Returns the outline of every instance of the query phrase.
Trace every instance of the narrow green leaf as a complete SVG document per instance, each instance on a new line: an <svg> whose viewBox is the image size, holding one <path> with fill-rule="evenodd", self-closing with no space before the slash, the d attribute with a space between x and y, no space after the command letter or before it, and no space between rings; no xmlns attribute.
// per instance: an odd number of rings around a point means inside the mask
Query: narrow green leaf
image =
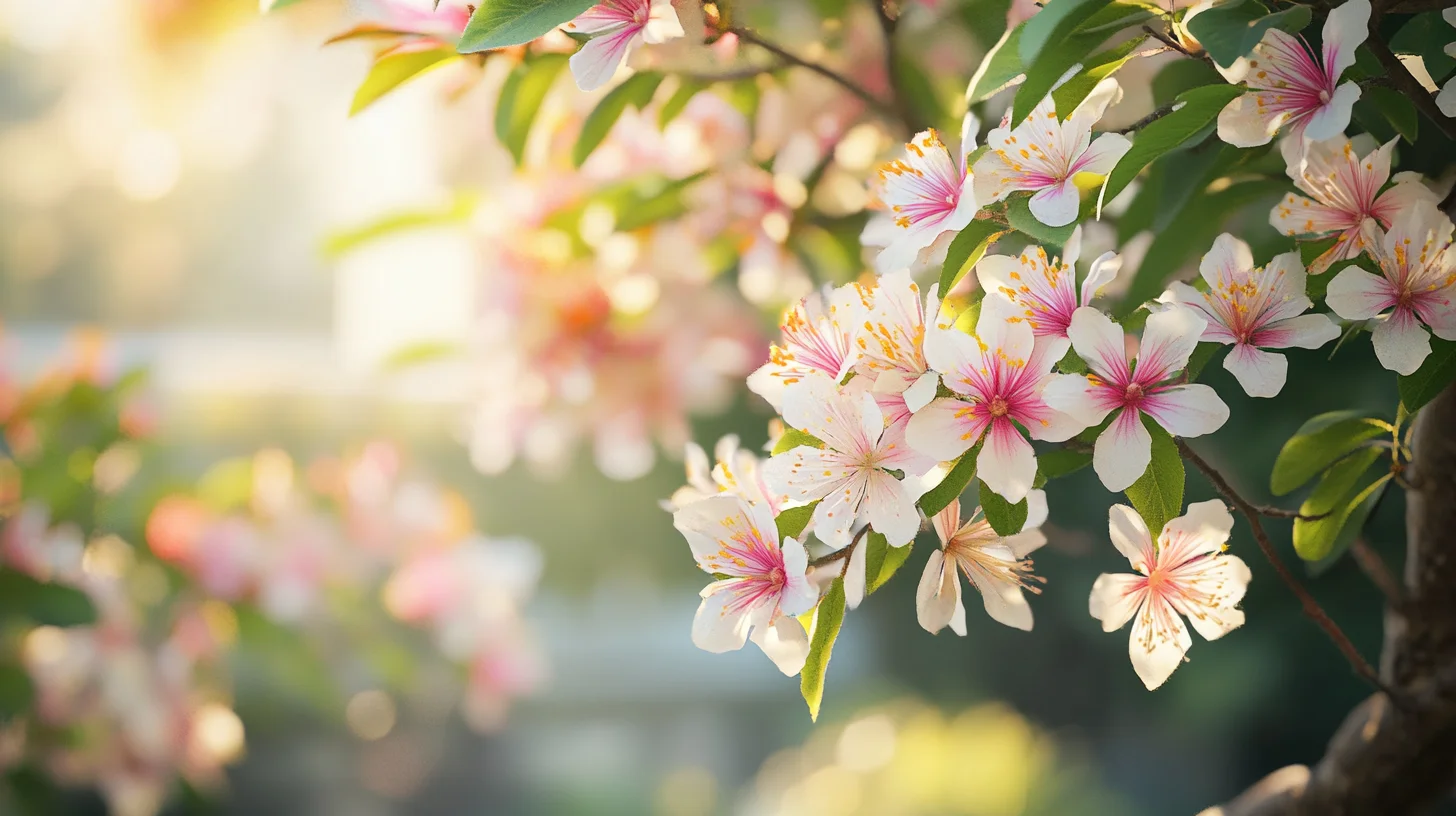
<svg viewBox="0 0 1456 816"><path fill-rule="evenodd" d="M1195 348L1185 369L1187 380L1191 382L1197 380L1202 371L1218 352L1225 348L1223 344L1207 342L1200 342Z"/></svg>
<svg viewBox="0 0 1456 816"><path fill-rule="evenodd" d="M1024 499L1014 505L981 482L979 489L980 504L986 519L996 533L1002 536L1013 535L1020 532L1025 525L1028 513L1028 501Z"/></svg>
<svg viewBox="0 0 1456 816"><path fill-rule="evenodd" d="M921 496L919 503L922 511L926 517L932 517L961 495L976 473L976 459L979 448L973 448L965 453L956 463L941 482Z"/></svg>
<svg viewBox="0 0 1456 816"><path fill-rule="evenodd" d="M817 721L823 697L825 679L834 644L843 623L846 601L843 578L835 578L828 591L818 605L810 637L810 649L801 673L801 691L813 720Z"/></svg>
<svg viewBox="0 0 1456 816"><path fill-rule="evenodd" d="M461 343L449 341L434 340L414 343L399 349L387 356L380 366L385 372L398 372L422 365L460 357L467 351Z"/></svg>
<svg viewBox="0 0 1456 816"><path fill-rule="evenodd" d="M1456 379L1456 342L1431 337L1431 352L1418 370L1411 375L1398 377L1399 393L1408 411L1415 412L1432 400Z"/></svg>
<svg viewBox="0 0 1456 816"><path fill-rule="evenodd" d="M941 297L945 296L984 255L992 242L998 239L1005 231L999 225L987 220L974 220L957 234L948 248L940 279L938 291Z"/></svg>
<svg viewBox="0 0 1456 816"><path fill-rule="evenodd" d="M1055 254L1050 251L1051 247L1063 247L1076 226L1076 222L1060 227L1050 227L1040 222L1031 212L1029 208L1030 194L1016 193L1007 199L1006 215L1011 227L1017 231L1023 233L1048 249L1049 254Z"/></svg>
<svg viewBox="0 0 1456 816"><path fill-rule="evenodd" d="M301 0L264 0L261 4L261 12L267 13L298 4Z"/></svg>
<svg viewBox="0 0 1456 816"><path fill-rule="evenodd" d="M1104 5L1082 25L1052 47L1043 49L1035 62L1024 62L1025 79L1015 95L1012 107L1012 124L1019 124L1073 67L1083 62L1087 55L1100 46L1114 33L1137 21L1151 17L1154 9L1141 3L1119 0ZM1058 115L1065 120L1072 112L1058 108ZM1040 11L1033 20L1042 17Z"/></svg>
<svg viewBox="0 0 1456 816"><path fill-rule="evenodd" d="M1141 418L1152 439L1149 469L1124 493L1144 521L1156 540L1166 522L1182 513L1185 479L1185 468L1176 444L1168 432L1146 415Z"/></svg>
<svg viewBox="0 0 1456 816"><path fill-rule="evenodd" d="M1360 535L1392 480L1387 475L1378 478L1359 492L1351 503L1344 522L1327 554L1322 558L1308 563L1307 567L1310 574L1316 576L1324 573L1341 558Z"/></svg>
<svg viewBox="0 0 1456 816"><path fill-rule="evenodd" d="M808 505L783 510L776 516L775 521L781 540L787 538L792 538L803 544L802 538L820 501L816 501Z"/></svg>
<svg viewBox="0 0 1456 816"><path fill-rule="evenodd" d="M0 723L10 723L16 718L29 712L34 697L34 688L28 673L23 666L8 661L0 664Z"/></svg>
<svg viewBox="0 0 1456 816"><path fill-rule="evenodd" d="M1249 55L1268 29L1274 28L1293 34L1303 29L1311 20L1310 7L1297 5L1271 15L1264 6L1252 0L1220 4L1198 14L1186 22L1189 32L1193 34L1217 63L1225 68L1231 67L1238 59Z"/></svg>
<svg viewBox="0 0 1456 816"><path fill-rule="evenodd" d="M1224 84L1226 82L1217 71L1205 61L1198 59L1177 59L1167 62L1152 80L1153 101L1155 105L1160 106L1172 103L1183 93L1203 86Z"/></svg>
<svg viewBox="0 0 1456 816"><path fill-rule="evenodd" d="M787 428L772 450L771 455L777 455L801 446L808 446L821 448L825 445L821 440L808 433L792 428Z"/></svg>
<svg viewBox="0 0 1456 816"><path fill-rule="evenodd" d="M1306 561L1318 561L1328 556L1332 551L1336 540L1352 513L1368 498L1368 494L1389 478L1389 474L1366 476L1383 456L1379 449L1368 448L1356 452L1339 461L1327 471L1300 509L1302 516L1324 516L1314 520L1295 519L1293 534L1293 544L1297 554Z"/></svg>
<svg viewBox="0 0 1456 816"><path fill-rule="evenodd" d="M888 547L885 552L877 568L871 572L867 567L866 594L870 594L876 591L889 581L898 570L906 563L913 548L913 541L899 547Z"/></svg>
<svg viewBox="0 0 1456 816"><path fill-rule="evenodd" d="M1367 102L1379 112L1408 144L1415 144L1418 134L1420 116L1413 101L1407 96L1393 89L1379 86L1370 86L1362 95L1361 102Z"/></svg>
<svg viewBox="0 0 1456 816"><path fill-rule="evenodd" d="M1103 80L1111 76L1133 58L1133 54L1145 41L1146 37L1133 37L1122 43L1089 58L1080 71L1054 90L1052 95L1058 115L1066 119L1095 88Z"/></svg>
<svg viewBox="0 0 1456 816"><path fill-rule="evenodd" d="M1375 438L1390 433L1390 425L1381 420L1360 416L1354 412L1331 412L1314 417L1305 423L1282 447L1272 468L1270 479L1270 491L1277 496L1285 495L1305 484L1336 462Z"/></svg>
<svg viewBox="0 0 1456 816"><path fill-rule="evenodd" d="M379 58L372 66L364 81L356 91L351 106L350 115L356 115L406 82L459 57L455 52L448 48L438 48L421 51L410 51L391 53Z"/></svg>
<svg viewBox="0 0 1456 816"><path fill-rule="evenodd" d="M460 53L471 53L527 43L547 34L553 29L570 21L594 5L597 0L482 0L463 32L458 46Z"/></svg>
<svg viewBox="0 0 1456 816"><path fill-rule="evenodd" d="M439 227L457 226L468 222L475 210L478 200L474 195L460 194L448 205L442 207L414 209L390 214L360 226L334 233L325 240L323 251L328 258L335 259L375 241L410 231Z"/></svg>
<svg viewBox="0 0 1456 816"><path fill-rule="evenodd" d="M1148 124L1136 133L1132 146L1110 173L1103 197L1104 202L1110 202L1149 164L1188 141L1215 121L1220 111L1231 101L1242 94L1244 89L1234 85L1209 85L1185 92L1178 97L1179 108Z"/></svg>
<svg viewBox="0 0 1456 816"><path fill-rule="evenodd" d="M673 93L659 109L658 114L658 127L663 130L683 112L693 97L708 87L708 83L682 78Z"/></svg>
<svg viewBox="0 0 1456 816"><path fill-rule="evenodd" d="M1024 23L1005 31L995 45L989 50L969 83L966 93L967 105L983 101L1006 87L1024 72L1020 56L1020 41L1025 27Z"/></svg>
<svg viewBox="0 0 1456 816"><path fill-rule="evenodd" d="M606 137L628 106L641 109L650 103L665 76L659 72L643 71L635 74L608 92L591 112L583 123L578 139L573 148L572 159L575 166L579 168Z"/></svg>
<svg viewBox="0 0 1456 816"><path fill-rule="evenodd" d="M1033 66L1044 51L1060 45L1080 25L1086 21L1108 4L1111 0L1050 0L1034 16L1027 20L1019 44L1019 54L1022 65Z"/></svg>
<svg viewBox="0 0 1456 816"><path fill-rule="evenodd" d="M1083 469L1092 463L1093 454L1089 452L1076 451L1064 448L1057 448L1040 453L1037 458L1039 473L1049 480L1064 477Z"/></svg>
<svg viewBox="0 0 1456 816"><path fill-rule="evenodd" d="M562 69L566 66L568 58L566 54L550 53L529 58L514 68L502 87L495 117L496 136L509 151L518 167L522 162L526 143L540 107Z"/></svg>

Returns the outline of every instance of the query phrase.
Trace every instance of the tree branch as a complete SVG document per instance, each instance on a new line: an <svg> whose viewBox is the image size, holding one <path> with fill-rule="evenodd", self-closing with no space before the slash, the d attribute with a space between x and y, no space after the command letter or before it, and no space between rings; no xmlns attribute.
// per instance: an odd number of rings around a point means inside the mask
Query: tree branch
<svg viewBox="0 0 1456 816"><path fill-rule="evenodd" d="M847 77L820 63L799 56L743 27L729 26L724 30L728 33L732 33L742 40L765 50L787 63L807 69L837 84L864 102L880 116L898 123L904 123L893 107Z"/></svg>
<svg viewBox="0 0 1456 816"><path fill-rule="evenodd" d="M846 560L851 556L863 537L870 531L868 524L855 535L848 546L811 561L809 567L822 567L842 560Z"/></svg>
<svg viewBox="0 0 1456 816"><path fill-rule="evenodd" d="M1449 386L1417 416L1412 468L1418 471L1421 490L1407 493L1407 552L1402 610L1386 609L1385 642L1381 662L1381 680L1402 694L1402 706L1393 706L1384 692L1370 696L1350 713L1313 769L1297 764L1276 771L1227 804L1206 810L1203 816L1408 816L1448 793L1456 782L1456 591L1456 445L1456 386Z"/></svg>
<svg viewBox="0 0 1456 816"><path fill-rule="evenodd" d="M1190 448L1184 440L1178 439L1176 443L1182 455L1202 471L1214 486L1248 521L1257 544L1280 578L1300 602L1303 612L1322 629L1350 664L1355 673L1378 689L1383 689L1384 685L1377 674L1345 634L1308 591L1289 570L1279 557L1262 525L1260 509L1242 497L1221 474Z"/></svg>
<svg viewBox="0 0 1456 816"><path fill-rule="evenodd" d="M883 34L885 45L884 57L886 74L892 93L891 104L898 118L909 134L913 135L919 131L915 117L908 105L908 96L905 92L899 77L899 49L896 34L898 23L898 18L889 7L894 0L869 0L874 8Z"/></svg>
<svg viewBox="0 0 1456 816"><path fill-rule="evenodd" d="M1378 26L1383 13L1378 7L1371 17L1369 27L1370 35L1367 39L1365 45L1384 67L1392 84L1398 92L1410 98L1426 117L1442 131L1448 139L1456 141L1456 120L1445 116L1435 102L1434 98L1409 71L1380 36Z"/></svg>

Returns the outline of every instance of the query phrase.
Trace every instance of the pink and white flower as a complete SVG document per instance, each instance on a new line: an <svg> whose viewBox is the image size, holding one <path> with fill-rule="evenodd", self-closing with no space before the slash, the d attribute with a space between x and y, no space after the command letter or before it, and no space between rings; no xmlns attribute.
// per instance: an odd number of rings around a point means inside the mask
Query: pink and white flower
<svg viewBox="0 0 1456 816"><path fill-rule="evenodd" d="M938 376L926 363L924 344L928 329L940 325L940 301L934 284L922 303L919 286L912 279L908 270L903 269L880 277L874 284L853 284L865 310L860 328L854 340L857 351L853 365L858 373L873 378L873 391L886 394L903 394L906 403L912 412L922 408L934 397Z"/></svg>
<svg viewBox="0 0 1456 816"><path fill-rule="evenodd" d="M1219 69L1230 82L1243 82L1250 91L1231 101L1218 116L1218 137L1237 148L1265 145L1282 130L1299 141L1320 141L1341 135L1349 123L1352 107L1362 94L1356 82L1339 83L1340 77L1355 61L1355 50L1366 40L1371 7L1369 0L1348 0L1329 14L1323 29L1321 54L1315 54L1303 40L1274 28L1267 30L1250 58L1240 58L1231 69Z"/></svg>
<svg viewBox="0 0 1456 816"><path fill-rule="evenodd" d="M1240 558L1223 553L1234 522L1224 504L1215 500L1190 504L1187 513L1166 523L1155 545L1143 520L1132 508L1119 504L1110 508L1109 533L1114 544L1139 574L1102 574L1094 584L1089 601L1090 614L1102 622L1104 632L1114 632L1133 619L1129 648L1132 665L1149 691L1160 687L1181 663L1192 643L1183 618L1206 640L1213 641L1244 624L1245 616L1238 606L1252 577L1249 568Z"/></svg>
<svg viewBox="0 0 1456 816"><path fill-rule="evenodd" d="M1026 247L1018 258L996 255L985 256L976 267L979 284L988 296L1002 298L1012 306L1012 322L1024 320L1030 325L1038 341L1049 343L1047 355L1054 361L1065 355L1070 344L1067 334L1073 312L1081 306L1089 305L1100 289L1112 281L1121 267L1123 259L1114 252L1106 252L1093 261L1087 277L1080 288L1076 285L1075 265L1081 252L1081 226L1073 231L1060 258L1049 260L1046 251L1040 246Z"/></svg>
<svg viewBox="0 0 1456 816"><path fill-rule="evenodd" d="M1177 305L1148 316L1135 369L1129 366L1123 330L1108 317L1090 306L1075 310L1069 332L1073 347L1092 371L1089 375L1055 375L1043 391L1047 404L1076 418L1085 427L1096 426L1115 411L1111 424L1099 435L1094 447L1094 468L1107 489L1118 493L1128 488L1146 471L1151 459L1151 437L1141 418L1145 414L1174 436L1194 437L1213 432L1223 425L1229 415L1228 407L1207 384L1177 384L1174 378L1187 364L1191 354L1207 327L1207 321L1192 309Z"/></svg>
<svg viewBox="0 0 1456 816"><path fill-rule="evenodd" d="M593 36L568 62L579 89L586 91L596 90L606 84L614 75L631 50L642 44L659 44L671 39L684 36L684 31L670 0L604 0L565 25L568 31Z"/></svg>
<svg viewBox="0 0 1456 816"><path fill-rule="evenodd" d="M800 446L771 458L763 465L763 477L781 504L819 502L810 521L816 538L837 550L849 544L856 519L864 519L893 546L902 546L912 541L921 523L915 504L919 494L912 486L936 464L917 453L906 444L903 425L887 425L873 395L861 389L843 391L830 381L814 379L791 386L785 394L783 419L791 426L823 440L825 447ZM891 474L891 470L903 472L904 481Z"/></svg>
<svg viewBox="0 0 1456 816"><path fill-rule="evenodd" d="M1329 283L1325 301L1336 314L1348 320L1369 320L1385 314L1385 318L1371 333L1377 358L1385 368L1406 376L1415 372L1431 351L1429 333L1422 323L1443 340L1456 340L1456 252L1451 251L1453 223L1430 202L1421 202L1413 209L1398 216L1388 234L1368 225L1370 252L1384 275L1379 278L1351 264Z"/></svg>
<svg viewBox="0 0 1456 816"><path fill-rule="evenodd" d="M1064 122L1059 118L1050 94L1014 129L1005 125L991 130L986 139L991 150L978 160L973 170L975 199L982 206L1001 200L1017 190L1034 192L1028 204L1032 215L1047 226L1064 226L1077 220L1081 200L1075 178L1080 174L1106 176L1131 147L1131 142L1121 134L1105 133L1092 140L1092 127L1122 92L1115 80L1107 79L1098 85Z"/></svg>
<svg viewBox="0 0 1456 816"><path fill-rule="evenodd" d="M1340 336L1339 326L1325 314L1305 314L1313 305L1305 293L1306 275L1297 251L1275 256L1266 267L1255 267L1249 245L1229 234L1221 234L1200 263L1200 272L1209 289L1202 292L1182 282L1174 282L1165 297L1196 310L1208 321L1201 340L1234 346L1222 363L1251 397L1272 397L1278 394L1286 381L1288 363L1284 356L1263 350L1271 348L1318 348Z"/></svg>
<svg viewBox="0 0 1456 816"><path fill-rule="evenodd" d="M893 226L888 243L875 259L876 269L881 275L912 267L923 250L931 246L944 232L961 230L972 220L978 208L974 194L972 178L966 166L966 152L974 148L973 117L968 117L958 160L953 157L935 129L920 132L905 146L906 156L883 165L878 169L879 198L889 209Z"/></svg>
<svg viewBox="0 0 1456 816"><path fill-rule="evenodd" d="M808 378L823 378L837 383L841 381L859 356L855 349L855 337L862 329L868 308L855 287L846 285L832 290L826 287L820 292L813 292L802 299L784 315L781 325L782 343L770 346L769 360L748 378L748 388L781 410L784 387Z"/></svg>
<svg viewBox="0 0 1456 816"><path fill-rule="evenodd" d="M736 495L751 503L765 503L776 515L779 509L771 492L763 481L760 471L761 459L751 451L741 448L737 435L726 435L719 440L714 449L715 463L710 463L702 447L692 442L687 443L685 459L688 484L676 490L668 500L662 502L663 508L673 513L690 503L725 493Z"/></svg>
<svg viewBox="0 0 1456 816"><path fill-rule="evenodd" d="M1280 146L1287 165L1287 172L1297 188L1307 194L1308 198L1291 193L1271 211L1270 223L1282 233L1292 236L1308 236L1320 238L1337 235L1337 243L1309 265L1311 274L1322 274L1335 262L1356 258L1365 250L1363 227L1367 221L1375 221L1384 229L1389 229L1394 218L1424 200L1436 203L1435 194L1421 182L1418 173L1397 173L1394 185L1382 191L1390 177L1391 154L1398 139L1394 139L1360 157L1348 139L1337 138L1302 145L1296 140L1284 140Z"/></svg>
<svg viewBox="0 0 1456 816"><path fill-rule="evenodd" d="M801 669L809 651L808 635L796 616L810 610L817 601L817 591L807 577L808 559L803 546L790 537L780 541L772 512L763 504L750 504L737 496L723 495L692 503L674 514L674 526L685 536L700 568L711 574L728 576L709 585L700 593L703 599L694 621L692 634L694 645L713 653L739 650L750 636L785 675L794 675Z"/></svg>
<svg viewBox="0 0 1456 816"><path fill-rule="evenodd" d="M993 530L978 507L962 525L959 499L954 500L931 520L942 546L930 553L917 590L917 618L922 627L935 635L948 624L957 635L966 636L966 624L958 570L980 592L986 612L993 619L1008 626L1027 631L1033 628L1032 612L1023 594L1023 589L1039 594L1041 579L1032 574L1032 563L1026 556L1046 543L1046 537L1038 528L1045 522L1047 514L1045 493L1034 489L1028 496L1028 518L1021 532L1003 538Z"/></svg>
<svg viewBox="0 0 1456 816"><path fill-rule="evenodd" d="M950 461L985 439L977 458L977 475L989 488L1013 503L1027 497L1037 470L1033 449L1016 425L1025 428L1035 440L1064 441L1086 427L1046 405L1041 393L1056 359L1037 343L1028 324L1008 322L1004 304L985 300L974 337L956 329L936 331L926 346L927 359L956 396L937 398L911 418L905 436L915 450L940 461Z"/></svg>

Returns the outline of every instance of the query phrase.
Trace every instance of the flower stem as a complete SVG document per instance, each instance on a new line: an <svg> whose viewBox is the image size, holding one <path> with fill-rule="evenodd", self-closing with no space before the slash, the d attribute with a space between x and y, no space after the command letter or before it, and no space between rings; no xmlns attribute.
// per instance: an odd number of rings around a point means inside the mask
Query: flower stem
<svg viewBox="0 0 1456 816"><path fill-rule="evenodd" d="M1322 629L1350 664L1355 673L1376 688L1396 699L1395 694L1385 686L1371 666L1363 657L1346 635L1280 559L1262 525L1260 510L1239 494L1220 473L1190 448L1184 440L1177 438L1176 443L1182 455L1205 475L1219 493L1232 504L1248 521L1257 544L1282 581L1299 600L1304 613Z"/></svg>

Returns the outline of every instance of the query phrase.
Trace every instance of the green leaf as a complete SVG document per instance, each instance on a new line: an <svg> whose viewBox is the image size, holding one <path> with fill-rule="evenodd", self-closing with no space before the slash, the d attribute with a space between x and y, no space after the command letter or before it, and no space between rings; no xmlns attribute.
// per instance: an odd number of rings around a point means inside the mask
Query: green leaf
<svg viewBox="0 0 1456 816"><path fill-rule="evenodd" d="M919 506L926 517L933 517L961 495L976 473L976 459L979 448L973 448L965 453L950 470L941 482L920 497Z"/></svg>
<svg viewBox="0 0 1456 816"><path fill-rule="evenodd" d="M597 0L482 0L461 36L458 47L460 53L471 53L528 43L548 33L555 28L570 21L594 5Z"/></svg>
<svg viewBox="0 0 1456 816"><path fill-rule="evenodd" d="M1052 92L1055 108L1063 118L1068 117L1095 88L1102 80L1111 76L1133 58L1133 54L1145 41L1145 37L1134 37L1122 43L1092 57L1084 64L1083 69L1073 76Z"/></svg>
<svg viewBox="0 0 1456 816"><path fill-rule="evenodd" d="M677 88L663 105L658 110L658 123L659 129L663 130L682 113L693 97L708 87L707 83L685 78L681 78Z"/></svg>
<svg viewBox="0 0 1456 816"><path fill-rule="evenodd" d="M414 209L391 214L362 225L335 233L327 238L323 247L324 255L330 259L335 259L377 240L416 230L438 227L458 226L467 223L475 211L479 199L475 195L458 194L450 204L442 207Z"/></svg>
<svg viewBox="0 0 1456 816"><path fill-rule="evenodd" d="M1431 337L1431 352L1417 371L1408 376L1398 376L1399 392L1403 403L1410 412L1415 412L1437 396L1456 379L1456 341L1444 340L1437 337Z"/></svg>
<svg viewBox="0 0 1456 816"><path fill-rule="evenodd" d="M1243 0L1215 6L1196 15L1186 23L1188 30L1204 47L1210 56L1222 67L1229 68L1240 58L1249 55L1268 29L1274 28L1293 34L1303 29L1311 20L1310 7L1297 5L1271 15L1264 6L1252 0Z"/></svg>
<svg viewBox="0 0 1456 816"><path fill-rule="evenodd" d="M14 569L0 567L0 619L18 618L42 625L65 627L89 625L96 621L96 610L89 597L83 592L75 588L40 581Z"/></svg>
<svg viewBox="0 0 1456 816"><path fill-rule="evenodd" d="M808 505L783 510L776 516L775 521L781 540L787 538L792 538L802 543L802 536L807 528L820 501L816 501Z"/></svg>
<svg viewBox="0 0 1456 816"><path fill-rule="evenodd" d="M1028 512L1028 501L1024 499L1014 505L981 482L979 489L980 504L986 519L996 533L1002 536L1009 536L1021 532L1026 523Z"/></svg>
<svg viewBox="0 0 1456 816"><path fill-rule="evenodd" d="M1433 81L1440 83L1456 70L1456 59L1446 53L1445 49L1452 40L1451 27L1443 18L1441 11L1429 11L1412 17L1389 41L1390 48L1395 54L1420 56L1427 71Z"/></svg>
<svg viewBox="0 0 1456 816"><path fill-rule="evenodd" d="M1305 484L1335 463L1371 440L1391 432L1391 425L1381 420L1360 416L1354 412L1345 411L1325 413L1311 418L1283 445L1274 463L1270 479L1270 491L1277 496L1285 495Z"/></svg>
<svg viewBox="0 0 1456 816"><path fill-rule="evenodd" d="M567 65L567 54L551 53L530 58L513 68L502 87L495 115L495 131L498 138L509 151L517 165L521 164L531 128L542 103L561 70Z"/></svg>
<svg viewBox="0 0 1456 816"><path fill-rule="evenodd" d="M1080 470L1092 464L1093 453L1072 450L1064 448L1057 448L1040 453L1037 458L1038 469L1040 474L1048 480L1067 476Z"/></svg>
<svg viewBox="0 0 1456 816"><path fill-rule="evenodd" d="M1110 2L1110 0L1049 0L1040 11L1026 21L1019 45L1019 57L1022 65L1033 66L1045 50L1062 44L1078 26L1087 21Z"/></svg>
<svg viewBox="0 0 1456 816"><path fill-rule="evenodd" d="M1185 369L1187 380L1191 382L1196 381L1202 370L1224 346L1218 343L1200 342L1195 348Z"/></svg>
<svg viewBox="0 0 1456 816"><path fill-rule="evenodd" d="M1153 103L1158 106L1172 103L1183 93L1203 86L1214 85L1222 85L1226 82L1216 70L1205 61L1198 59L1177 59L1167 62L1152 80Z"/></svg>
<svg viewBox="0 0 1456 816"><path fill-rule="evenodd" d="M1316 576L1322 574L1338 561L1360 535L1381 499L1390 483L1389 475L1377 479L1359 493L1351 504L1342 526L1327 554L1322 558L1308 564L1309 573Z"/></svg>
<svg viewBox="0 0 1456 816"><path fill-rule="evenodd" d="M263 0L261 7L262 13L267 13L298 4L301 0Z"/></svg>
<svg viewBox="0 0 1456 816"><path fill-rule="evenodd" d="M1060 227L1050 227L1040 222L1031 212L1029 208L1030 194L1016 193L1007 199L1006 215L1009 223L1012 228L1028 236L1045 247L1063 247L1077 225L1076 222Z"/></svg>
<svg viewBox="0 0 1456 816"><path fill-rule="evenodd" d="M382 363L381 368L387 372L398 372L418 366L461 357L467 351L461 343L441 340L432 340L414 343L399 349L388 355Z"/></svg>
<svg viewBox="0 0 1456 816"><path fill-rule="evenodd" d="M949 246L940 278L939 295L943 298L985 254L990 244L999 238L1006 231L990 220L974 220L958 233Z"/></svg>
<svg viewBox="0 0 1456 816"><path fill-rule="evenodd" d="M27 671L20 664L8 662L0 663L0 723L8 723L29 711L34 698L34 688Z"/></svg>
<svg viewBox="0 0 1456 816"><path fill-rule="evenodd" d="M1367 474L1384 455L1380 449L1368 448L1350 455L1337 463L1326 472L1309 497L1299 509L1302 516L1324 516L1315 520L1295 519L1293 534L1293 545L1298 555L1306 561L1317 561L1330 556L1337 538L1352 514L1378 486L1383 484L1391 476L1388 472L1383 476L1373 476L1361 488Z"/></svg>
<svg viewBox="0 0 1456 816"><path fill-rule="evenodd" d="M1013 99L1011 123L1018 125L1053 88L1059 80L1116 32L1136 21L1151 17L1155 9L1140 3L1120 1L1104 5L1079 28L1050 48L1043 48L1035 63L1025 62L1025 80ZM1059 116L1064 119L1070 115L1071 111L1058 109ZM1043 16L1040 11L1026 26Z"/></svg>
<svg viewBox="0 0 1456 816"><path fill-rule="evenodd" d="M846 601L843 578L835 578L828 591L818 605L810 637L810 649L801 673L801 692L811 715L811 719L816 721L822 702L825 678L833 647L843 623Z"/></svg>
<svg viewBox="0 0 1456 816"><path fill-rule="evenodd" d="M1415 144L1418 134L1420 116L1413 101L1407 96L1393 89L1379 86L1371 86L1365 90L1360 101L1366 102L1381 114L1401 137L1409 144Z"/></svg>
<svg viewBox="0 0 1456 816"><path fill-rule="evenodd" d="M969 83L966 93L966 101L968 105L983 101L1005 88L1024 72L1020 56L1020 41L1026 24L1022 24L1005 31L995 45L989 50Z"/></svg>
<svg viewBox="0 0 1456 816"><path fill-rule="evenodd" d="M899 547L886 547L882 557L875 569L871 570L867 561L866 595L871 594L876 591L889 581L893 576L906 562L913 548L913 541ZM871 537L879 535L872 533Z"/></svg>
<svg viewBox="0 0 1456 816"><path fill-rule="evenodd" d="M645 71L635 74L609 91L587 117L582 126L578 139L573 148L572 159L575 166L579 168L602 142L629 105L639 110L650 103L665 76L661 73Z"/></svg>
<svg viewBox="0 0 1456 816"><path fill-rule="evenodd" d="M1102 198L1104 202L1112 201L1149 164L1187 142L1215 121L1221 110L1231 101L1242 94L1245 89L1234 85L1211 85L1194 89L1181 94L1177 100L1181 107L1145 126L1136 133L1132 146L1110 173Z"/></svg>
<svg viewBox="0 0 1456 816"><path fill-rule="evenodd" d="M374 63L364 81L356 91L351 106L350 115L356 115L406 82L459 57L453 50L444 47L429 50L397 52L384 55Z"/></svg>
<svg viewBox="0 0 1456 816"><path fill-rule="evenodd" d="M822 448L825 444L815 436L802 431L791 428L787 428L772 450L771 455L777 455L801 446L807 446Z"/></svg>
<svg viewBox="0 0 1456 816"><path fill-rule="evenodd" d="M1167 522L1182 512L1185 481L1184 464L1175 442L1168 432L1145 414L1141 420L1151 436L1151 459L1148 470L1124 493L1143 520L1156 541Z"/></svg>

